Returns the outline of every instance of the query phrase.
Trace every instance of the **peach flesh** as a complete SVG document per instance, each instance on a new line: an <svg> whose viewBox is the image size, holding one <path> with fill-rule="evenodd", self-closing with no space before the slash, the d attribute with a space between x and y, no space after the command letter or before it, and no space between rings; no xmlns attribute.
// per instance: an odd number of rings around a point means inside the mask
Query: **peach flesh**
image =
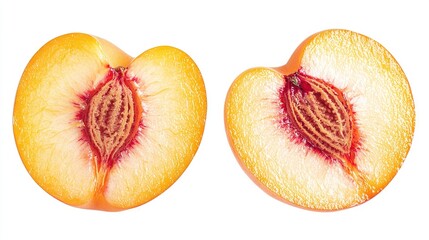
<svg viewBox="0 0 429 240"><path fill-rule="evenodd" d="M308 149L317 153L324 157L329 162L338 161L345 170L349 174L356 170L355 156L359 143L359 133L351 104L341 90L323 80L307 75L300 69L295 73L285 76L285 86L279 90L281 106L284 116L281 124L286 130L292 132L288 135L293 137L292 141L298 144L304 144Z"/></svg>
<svg viewBox="0 0 429 240"><path fill-rule="evenodd" d="M207 103L204 81L196 63L182 50L168 46L161 46L148 49L134 58L124 52L110 42L94 36L82 33L70 33L58 37L48 42L39 49L30 60L23 73L16 94L13 116L13 127L16 144L22 161L29 174L40 187L52 196L68 205L81 208L108 211L116 211L130 209L144 204L154 199L174 184L190 164L198 149L204 131ZM118 122L122 122L121 130L107 137L103 135L100 127L107 127L111 117L113 130ZM112 105L110 114L108 104L104 104L102 99L119 99L116 112ZM98 107L106 106L107 111L97 111Z"/></svg>
<svg viewBox="0 0 429 240"><path fill-rule="evenodd" d="M252 180L267 193L280 201L309 210L320 211L334 211L350 208L366 202L382 191L394 177L402 165L410 149L415 125L414 101L407 77L398 62L382 45L366 36L347 30L333 29L317 33L304 40L294 52L285 65L278 67L253 67L241 73L234 81L229 89L225 103L225 126L228 139L234 154L240 165ZM303 134L298 134L304 130L294 126L287 114L287 107L285 99L286 85L288 78L291 85L298 84L298 79L292 79L297 72L304 75L304 79L315 78L335 87L344 94L345 100L349 103L355 128L353 132L354 152L353 161L355 165L349 163L350 173L341 159L333 158L308 142ZM290 109L297 106L289 103ZM297 100L305 100L305 95ZM303 88L309 87L304 84Z"/></svg>
<svg viewBox="0 0 429 240"><path fill-rule="evenodd" d="M140 100L136 92L136 87L133 85L136 79L131 79L126 76L127 70L125 67L110 68L104 80L93 90L84 94L80 97L84 101L84 106L80 106L81 110L76 117L78 121L83 122L82 135L81 140L88 142L92 150L97 156L97 163L100 168L105 170L109 169L120 160L121 154L127 151L132 145L138 131L142 131L143 126L142 117L142 109L140 104Z"/></svg>

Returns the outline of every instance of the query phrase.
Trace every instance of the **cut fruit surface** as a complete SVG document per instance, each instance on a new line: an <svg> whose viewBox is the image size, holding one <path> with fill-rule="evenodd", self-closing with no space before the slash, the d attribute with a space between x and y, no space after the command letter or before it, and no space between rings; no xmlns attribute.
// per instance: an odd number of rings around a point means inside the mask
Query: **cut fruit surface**
<svg viewBox="0 0 429 240"><path fill-rule="evenodd" d="M377 42L365 36L346 30L328 30L313 35L304 41L296 50L286 65L274 68L252 68L239 75L230 87L225 104L225 123L227 135L232 149L241 166L260 187L276 198L296 206L314 210L335 210L347 208L363 203L378 194L393 178L401 166L410 148L415 124L414 104L408 81L400 66L389 52Z"/></svg>
<svg viewBox="0 0 429 240"><path fill-rule="evenodd" d="M138 206L149 201L159 195L174 183L189 165L199 146L204 129L206 113L206 94L203 80L199 69L190 57L181 50L167 46L152 48L133 59L112 44L100 38L80 33L74 33L61 36L50 41L35 54L26 67L19 84L16 96L13 117L14 134L18 150L25 167L33 178L43 189L56 198L72 206L111 211L122 210Z"/></svg>

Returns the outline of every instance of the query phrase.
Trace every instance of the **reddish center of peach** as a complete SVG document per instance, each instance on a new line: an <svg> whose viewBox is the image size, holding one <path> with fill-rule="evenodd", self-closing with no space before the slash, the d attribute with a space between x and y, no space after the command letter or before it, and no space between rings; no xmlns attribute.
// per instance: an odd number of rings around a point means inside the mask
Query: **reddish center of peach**
<svg viewBox="0 0 429 240"><path fill-rule="evenodd" d="M286 117L285 121L293 132L293 136L298 140L329 159L340 161L342 165L350 169L350 165L355 165L354 161L358 140L358 133L354 119L354 113L350 104L341 90L323 80L312 77L299 71L295 73L285 77L285 87L281 91L282 104L285 109Z"/></svg>
<svg viewBox="0 0 429 240"><path fill-rule="evenodd" d="M115 69L111 68L104 82L100 83L98 87L90 95L87 101L88 105L84 116L85 132L92 148L96 153L98 157L99 163L109 168L117 162L120 155L129 145L135 137L138 131L139 124L141 120L141 106L135 88L132 84L131 80L126 77L126 68L120 67Z"/></svg>

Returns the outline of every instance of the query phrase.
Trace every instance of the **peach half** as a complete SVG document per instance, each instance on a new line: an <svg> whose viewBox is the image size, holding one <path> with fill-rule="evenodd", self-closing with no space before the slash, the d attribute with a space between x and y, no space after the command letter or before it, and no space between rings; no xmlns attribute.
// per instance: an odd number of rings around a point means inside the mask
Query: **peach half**
<svg viewBox="0 0 429 240"><path fill-rule="evenodd" d="M258 67L247 70L237 77L230 87L225 104L225 123L228 140L233 151L241 166L260 187L273 196L280 200L302 208L321 211L330 211L348 208L365 202L380 192L393 178L401 166L410 148L414 131L415 117L413 98L408 81L403 71L392 55L379 43L363 35L347 30L328 30L311 35L297 48L285 66L271 68Z"/></svg>
<svg viewBox="0 0 429 240"><path fill-rule="evenodd" d="M106 40L82 33L72 33L55 38L43 46L32 58L25 69L17 90L13 115L13 126L16 144L22 160L31 177L49 194L67 204L78 207L110 211L124 210L141 205L156 197L172 185L181 175L190 163L198 149L204 130L207 104L205 88L201 73L192 59L181 50L166 46L151 48L134 59Z"/></svg>

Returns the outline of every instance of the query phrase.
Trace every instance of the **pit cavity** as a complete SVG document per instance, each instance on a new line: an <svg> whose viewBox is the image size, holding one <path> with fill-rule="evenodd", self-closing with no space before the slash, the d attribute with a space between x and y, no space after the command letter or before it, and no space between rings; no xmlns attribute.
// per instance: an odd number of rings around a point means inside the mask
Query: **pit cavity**
<svg viewBox="0 0 429 240"><path fill-rule="evenodd" d="M323 80L307 75L300 70L290 75L284 76L285 82L284 87L280 89L280 98L283 115L282 124L291 134L289 134L294 142L300 144L304 144L308 150L323 156L327 161L334 162L338 162L349 171L356 168L355 157L359 141L359 134L352 107L342 90Z"/></svg>
<svg viewBox="0 0 429 240"><path fill-rule="evenodd" d="M128 149L134 140L139 130L142 120L142 111L141 102L137 93L135 84L133 80L127 76L127 69L123 67L110 68L104 80L99 83L97 87L84 95L85 106L79 115L84 124L83 131L84 139L88 141L92 150L96 155L98 160L97 165L102 168L109 169L118 162L123 152Z"/></svg>

